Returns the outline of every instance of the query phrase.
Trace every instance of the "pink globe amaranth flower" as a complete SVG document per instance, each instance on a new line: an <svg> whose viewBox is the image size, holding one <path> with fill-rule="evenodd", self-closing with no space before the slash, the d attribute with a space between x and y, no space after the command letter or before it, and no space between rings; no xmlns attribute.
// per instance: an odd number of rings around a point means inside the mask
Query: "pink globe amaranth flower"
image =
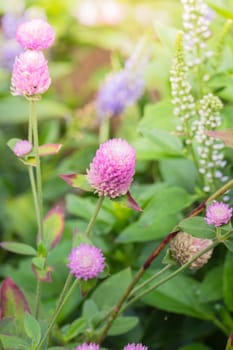
<svg viewBox="0 0 233 350"><path fill-rule="evenodd" d="M14 63L11 83L11 89L12 95L30 96L39 95L45 92L49 87L51 83L51 79L49 73L47 60L45 58L42 52L28 50L17 56Z"/></svg>
<svg viewBox="0 0 233 350"><path fill-rule="evenodd" d="M88 244L82 243L77 248L73 248L68 258L69 260L68 266L72 275L73 273L77 279L81 279L86 280L94 278L98 276L104 269L104 263L105 259L100 249L94 246Z"/></svg>
<svg viewBox="0 0 233 350"><path fill-rule="evenodd" d="M130 343L132 344L129 344L122 349L125 350L148 350L148 347L145 346L140 343L136 344L134 343Z"/></svg>
<svg viewBox="0 0 233 350"><path fill-rule="evenodd" d="M92 343L84 343L80 345L76 348L74 349L77 350L100 350L100 346L98 344Z"/></svg>
<svg viewBox="0 0 233 350"><path fill-rule="evenodd" d="M14 146L13 148L13 152L19 157L25 156L27 154L31 152L32 148L32 144L27 140L19 140Z"/></svg>
<svg viewBox="0 0 233 350"><path fill-rule="evenodd" d="M52 45L55 39L55 33L52 27L45 21L41 19L33 19L33 20L22 23L18 28L16 35L17 40L24 48L28 49L37 50L41 50L46 49Z"/></svg>
<svg viewBox="0 0 233 350"><path fill-rule="evenodd" d="M209 206L206 211L206 215L205 219L207 223L208 224L213 225L216 227L218 227L224 224L227 224L231 219L233 212L233 208L229 207L229 205L225 203L221 202L216 202L216 201L209 205Z"/></svg>
<svg viewBox="0 0 233 350"><path fill-rule="evenodd" d="M90 184L100 196L105 196L113 198L123 195L127 193L132 182L135 171L135 167L136 153L134 149L127 141L120 139L111 139L100 145L92 162L88 171L87 169L87 179Z"/></svg>

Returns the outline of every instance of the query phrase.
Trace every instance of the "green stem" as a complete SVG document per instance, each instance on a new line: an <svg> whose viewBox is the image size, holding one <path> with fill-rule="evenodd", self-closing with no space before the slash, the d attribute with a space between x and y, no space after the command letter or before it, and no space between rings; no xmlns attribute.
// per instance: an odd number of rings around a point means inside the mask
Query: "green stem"
<svg viewBox="0 0 233 350"><path fill-rule="evenodd" d="M34 205L36 214L37 222L38 228L40 224L40 210L38 202L37 191L35 181L34 175L33 168L32 166L29 166L28 169L30 183L33 197Z"/></svg>
<svg viewBox="0 0 233 350"><path fill-rule="evenodd" d="M65 293L64 288L65 290L65 285L64 287L61 295L59 299L60 301L60 302L57 306L53 315L50 323L43 337L40 342L35 349L35 350L39 350L43 347L42 346L48 337L55 323L60 312L73 292L79 281L79 280L76 279L66 294L65 296ZM62 294L64 297L61 301Z"/></svg>
<svg viewBox="0 0 233 350"><path fill-rule="evenodd" d="M120 311L123 304L128 297L130 293L138 281L141 277L145 270L142 266L134 277L127 289L125 291L118 303L114 308L111 314L106 325L103 329L97 341L98 344L101 344L105 338L114 321L118 315Z"/></svg>
<svg viewBox="0 0 233 350"><path fill-rule="evenodd" d="M224 334L228 336L229 335L229 331L225 325L219 320L215 317L212 320L211 318L212 323L224 333Z"/></svg>
<svg viewBox="0 0 233 350"><path fill-rule="evenodd" d="M38 233L40 240L43 240L43 208L42 193L42 189L41 168L40 164L39 147L38 126L37 114L36 116L36 114L35 101L31 99L30 101L31 107L30 105L31 117L32 129L34 145L35 158L36 162L36 177L37 193L39 212L40 218L39 222Z"/></svg>
<svg viewBox="0 0 233 350"><path fill-rule="evenodd" d="M104 198L104 196L100 196L97 203L95 210L89 222L85 232L84 235L88 237L89 236L93 226L96 220L98 214L102 205Z"/></svg>
<svg viewBox="0 0 233 350"><path fill-rule="evenodd" d="M38 279L37 282L35 303L35 318L38 319L39 315L40 300L41 296L41 280Z"/></svg>
<svg viewBox="0 0 233 350"><path fill-rule="evenodd" d="M191 259L189 261L173 272L165 277L149 288L143 291L139 294L130 300L124 307L121 311L125 310L127 308L138 300L142 298L142 297L158 288L160 286L176 276L177 275L183 271L193 263L191 262L193 262L202 255L204 254L215 247L222 242L217 241L217 240L215 241L203 250L197 254Z"/></svg>
<svg viewBox="0 0 233 350"><path fill-rule="evenodd" d="M101 121L101 122L99 130L99 142L100 144L108 140L110 131L110 125L111 117L107 116Z"/></svg>
<svg viewBox="0 0 233 350"><path fill-rule="evenodd" d="M161 275L168 270L169 270L172 265L168 264L170 265L167 265L162 269L156 273L152 275L152 276L142 283L132 290L130 294L129 295L129 296L134 295L141 289L143 288L157 278Z"/></svg>

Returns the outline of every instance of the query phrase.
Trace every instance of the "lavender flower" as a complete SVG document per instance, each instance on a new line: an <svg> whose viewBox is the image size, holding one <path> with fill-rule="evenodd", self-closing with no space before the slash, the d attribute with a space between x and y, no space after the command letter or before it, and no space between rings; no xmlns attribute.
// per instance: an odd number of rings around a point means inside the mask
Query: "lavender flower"
<svg viewBox="0 0 233 350"><path fill-rule="evenodd" d="M136 154L134 149L127 141L120 139L112 139L100 145L92 162L88 171L87 169L87 178L90 184L100 196L105 196L113 198L126 194L132 182L135 171L135 166Z"/></svg>
<svg viewBox="0 0 233 350"><path fill-rule="evenodd" d="M48 23L43 20L39 19L35 19L24 23L20 25L17 31L16 38L19 43L25 48L28 49L37 50L41 50L46 49L52 45L55 39L55 33L53 29Z"/></svg>
<svg viewBox="0 0 233 350"><path fill-rule="evenodd" d="M19 157L25 156L27 154L31 152L32 148L32 144L27 140L20 140L14 145L13 149L13 152Z"/></svg>
<svg viewBox="0 0 233 350"><path fill-rule="evenodd" d="M17 57L14 64L11 82L11 91L13 95L30 96L39 95L45 92L49 88L51 81L49 74L48 66L47 61L42 53L40 52L28 50Z"/></svg>
<svg viewBox="0 0 233 350"><path fill-rule="evenodd" d="M171 249L171 253L176 262L182 265L186 263L191 260L194 256L207 247L213 242L208 239L203 239L194 237L191 235L184 232L179 232L176 236L172 241L170 245ZM191 269L198 269L207 263L210 258L212 254L212 250L208 251L195 260L189 267Z"/></svg>
<svg viewBox="0 0 233 350"><path fill-rule="evenodd" d="M1 19L2 30L5 38L6 39L11 39L15 38L17 30L20 24L22 24L25 20L25 16L19 16L19 14L17 13L7 12Z"/></svg>
<svg viewBox="0 0 233 350"><path fill-rule="evenodd" d="M233 214L233 208L228 206L228 204L222 202L218 202L214 201L207 209L206 212L206 216L205 221L206 219L207 224L213 225L216 227L223 226L221 225L226 224L230 221Z"/></svg>
<svg viewBox="0 0 233 350"><path fill-rule="evenodd" d="M94 278L98 276L104 269L104 263L105 259L100 249L94 246L88 244L82 243L77 248L73 248L69 256L69 262L68 266L72 275L73 273L77 279L81 279L86 280Z"/></svg>
<svg viewBox="0 0 233 350"><path fill-rule="evenodd" d="M145 346L140 343L136 344L134 343L130 343L132 344L129 344L122 349L125 350L148 350L148 347Z"/></svg>
<svg viewBox="0 0 233 350"><path fill-rule="evenodd" d="M133 76L128 70L123 70L119 72L109 75L104 83L101 87L98 94L96 103L97 113L100 118L107 116L116 116L122 113L125 108L130 105L134 104L140 97L144 89L144 81L137 75Z"/></svg>
<svg viewBox="0 0 233 350"><path fill-rule="evenodd" d="M76 348L74 349L77 350L100 350L100 348L98 344L92 343L83 343L83 344L79 346Z"/></svg>
<svg viewBox="0 0 233 350"><path fill-rule="evenodd" d="M12 71L13 65L14 65L15 57L23 52L23 48L18 44L16 40L12 39L10 40L6 40L2 45L2 51L0 56L1 66L5 68L10 71Z"/></svg>

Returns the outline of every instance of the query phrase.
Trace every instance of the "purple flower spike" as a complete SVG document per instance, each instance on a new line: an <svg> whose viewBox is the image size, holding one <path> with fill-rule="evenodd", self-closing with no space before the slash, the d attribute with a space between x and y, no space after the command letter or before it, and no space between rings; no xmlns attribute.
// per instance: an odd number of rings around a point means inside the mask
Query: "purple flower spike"
<svg viewBox="0 0 233 350"><path fill-rule="evenodd" d="M27 50L29 51L24 52L17 57L14 64L11 82L11 89L12 95L30 96L39 95L45 92L49 88L51 81L49 73L47 61L44 56L42 52Z"/></svg>
<svg viewBox="0 0 233 350"><path fill-rule="evenodd" d="M83 343L83 344L79 346L76 348L74 349L77 350L100 350L100 348L98 344L92 343Z"/></svg>
<svg viewBox="0 0 233 350"><path fill-rule="evenodd" d="M27 49L38 50L42 50L46 49L52 45L55 39L55 33L53 29L48 23L43 20L39 19L35 19L21 24L18 29L17 31L16 38L19 43L25 48Z"/></svg>
<svg viewBox="0 0 233 350"><path fill-rule="evenodd" d="M148 347L145 346L140 343L136 344L134 343L130 343L132 344L129 344L122 349L125 350L148 350Z"/></svg>
<svg viewBox="0 0 233 350"><path fill-rule="evenodd" d="M214 202L207 208L206 212L206 216L205 221L206 219L207 224L213 225L216 227L218 227L224 224L227 224L231 219L233 212L233 208L228 206L228 204L221 202Z"/></svg>
<svg viewBox="0 0 233 350"><path fill-rule="evenodd" d="M16 156L21 157L22 157L31 152L32 148L32 144L28 141L26 140L19 140L15 145L13 148L13 152L14 152Z"/></svg>
<svg viewBox="0 0 233 350"><path fill-rule="evenodd" d="M119 72L112 74L108 76L105 82L100 88L96 103L97 113L100 118L107 116L116 116L122 113L125 108L130 105L134 104L141 96L143 92L144 88L144 81L138 76L133 75L132 73L126 70L123 70Z"/></svg>
<svg viewBox="0 0 233 350"><path fill-rule="evenodd" d="M120 139L111 139L100 145L92 162L88 171L87 169L87 179L90 184L100 196L106 196L112 198L118 197L126 194L127 193L132 182L135 171L135 166L136 154L134 149L127 141Z"/></svg>
<svg viewBox="0 0 233 350"><path fill-rule="evenodd" d="M94 246L87 244L83 243L77 247L72 249L68 259L69 259L68 267L70 268L70 273L76 275L74 276L78 279L88 280L97 277L104 269L104 263L105 259L100 249Z"/></svg>

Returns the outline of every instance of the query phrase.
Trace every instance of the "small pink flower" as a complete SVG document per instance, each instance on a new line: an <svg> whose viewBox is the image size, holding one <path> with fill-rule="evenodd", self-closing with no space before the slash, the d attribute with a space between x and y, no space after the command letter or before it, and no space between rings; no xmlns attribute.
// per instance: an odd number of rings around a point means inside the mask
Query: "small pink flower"
<svg viewBox="0 0 233 350"><path fill-rule="evenodd" d="M48 67L47 61L44 56L42 52L28 50L17 56L14 63L11 83L11 89L12 95L30 96L39 95L45 92L49 87L51 83Z"/></svg>
<svg viewBox="0 0 233 350"><path fill-rule="evenodd" d="M233 212L233 208L228 206L228 204L221 202L214 201L211 205L210 204L206 211L206 215L205 219L207 223L208 224L213 225L216 227L218 227L224 224L227 224L231 219Z"/></svg>
<svg viewBox="0 0 233 350"><path fill-rule="evenodd" d="M77 248L73 248L68 258L69 262L68 266L72 275L73 273L77 279L81 279L86 280L94 278L98 276L104 269L104 263L105 259L100 249L94 246L88 244L82 243Z"/></svg>
<svg viewBox="0 0 233 350"><path fill-rule="evenodd" d="M100 350L100 348L98 344L92 343L83 343L83 344L79 346L74 350Z"/></svg>
<svg viewBox="0 0 233 350"><path fill-rule="evenodd" d="M92 343L83 343L83 344L79 346L74 350L100 350L100 348L98 344Z"/></svg>
<svg viewBox="0 0 233 350"><path fill-rule="evenodd" d="M19 43L25 48L28 49L37 50L41 50L46 49L52 45L55 39L55 33L53 29L46 21L39 19L33 19L33 20L26 22L22 23L19 27L17 31L16 38Z"/></svg>
<svg viewBox="0 0 233 350"><path fill-rule="evenodd" d="M88 171L87 169L87 178L90 184L100 196L105 196L113 198L123 195L127 193L132 182L135 171L135 166L136 154L134 149L127 141L120 139L112 139L100 145L92 162Z"/></svg>
<svg viewBox="0 0 233 350"><path fill-rule="evenodd" d="M129 344L122 349L125 350L148 350L148 347L145 346L139 343L138 344L132 343L130 344Z"/></svg>
<svg viewBox="0 0 233 350"><path fill-rule="evenodd" d="M19 157L25 156L26 154L30 153L32 149L32 145L29 141L25 140L20 140L14 145L13 150L13 152Z"/></svg>

